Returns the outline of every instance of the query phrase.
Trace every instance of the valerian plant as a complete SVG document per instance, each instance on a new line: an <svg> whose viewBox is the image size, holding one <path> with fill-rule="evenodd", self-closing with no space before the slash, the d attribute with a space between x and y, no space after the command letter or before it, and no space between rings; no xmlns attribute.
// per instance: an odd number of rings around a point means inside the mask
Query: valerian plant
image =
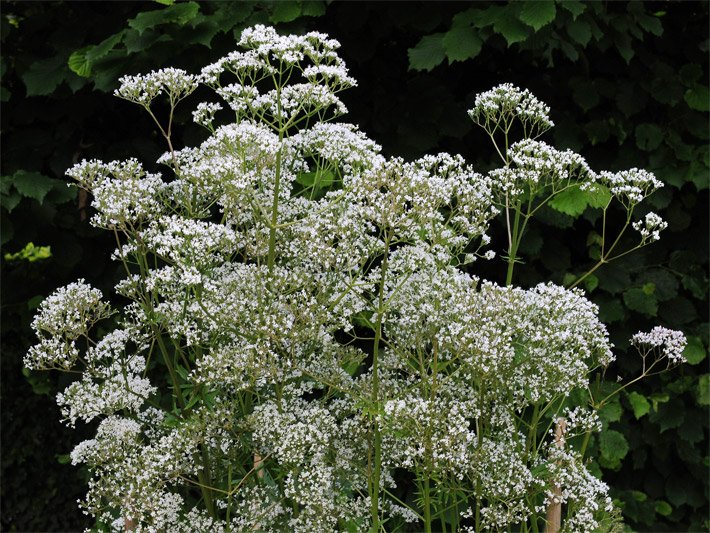
<svg viewBox="0 0 710 533"><path fill-rule="evenodd" d="M479 95L469 116L489 134L504 166L482 176L459 156L438 153L412 162L382 156L378 145L352 125L335 121L347 112L337 93L356 84L337 53L338 42L321 33L282 37L269 27L257 26L243 31L239 50L204 68L198 76L171 68L122 79L116 95L145 108L166 140L165 175L148 172L139 161L83 161L67 171L93 198L93 225L116 235L114 258L126 268L112 304L82 279L59 290L43 302L33 324L40 340L25 357L27 368L71 371L81 376L56 397L67 423L98 421L95 437L79 444L70 455L74 464L85 463L92 475L82 508L96 518L96 529L147 531L409 531L556 530L556 511L566 531L612 530L620 524L606 485L586 468L585 454L591 434L602 429L596 413L612 396L638 379L683 361L684 335L661 327L632 337L644 362L643 371L600 397L589 376L615 360L607 331L581 289L545 283L527 290L513 285L517 253L530 218L546 204L564 210L570 201L603 209L600 258L587 272L636 248L618 250L629 226L641 233L637 248L657 240L665 224L654 213L634 221L635 206L662 184L645 170L595 173L578 153L557 150L537 138L552 126L548 107L527 91L505 84ZM198 147L174 147L171 132L174 109L203 83L223 101L200 103L192 116L209 134ZM500 213L508 223L505 287L474 276L476 260L494 260L488 223ZM612 229L605 214L616 203L626 215L620 228Z"/></svg>

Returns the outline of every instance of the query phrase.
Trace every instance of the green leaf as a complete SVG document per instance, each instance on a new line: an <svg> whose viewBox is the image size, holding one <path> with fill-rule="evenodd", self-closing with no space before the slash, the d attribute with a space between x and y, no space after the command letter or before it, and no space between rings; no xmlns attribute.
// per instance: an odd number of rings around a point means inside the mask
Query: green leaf
<svg viewBox="0 0 710 533"><path fill-rule="evenodd" d="M23 74L22 78L26 88L26 96L45 95L51 93L65 78L67 72L65 68L65 60L66 56L58 55L57 56L32 63L28 71Z"/></svg>
<svg viewBox="0 0 710 533"><path fill-rule="evenodd" d="M703 374L699 379L696 391L696 396L698 404L702 406L706 406L710 405L710 374Z"/></svg>
<svg viewBox="0 0 710 533"><path fill-rule="evenodd" d="M620 420L623 412L623 409L620 402L618 397L615 397L611 402L606 403L598 410L598 414L601 420L607 423L616 422Z"/></svg>
<svg viewBox="0 0 710 533"><path fill-rule="evenodd" d="M568 11L572 14L574 21L581 14L585 11L586 7L581 1L577 0L567 0L559 2L560 6Z"/></svg>
<svg viewBox="0 0 710 533"><path fill-rule="evenodd" d="M52 256L50 246L36 246L30 241L23 249L15 253L8 253L4 254L4 259L7 261L23 261L34 262L40 260L46 259Z"/></svg>
<svg viewBox="0 0 710 533"><path fill-rule="evenodd" d="M638 124L635 130L636 143L639 148L646 151L652 151L659 147L663 140L663 132L658 126L648 123Z"/></svg>
<svg viewBox="0 0 710 533"><path fill-rule="evenodd" d="M0 197L0 205L10 213L19 203L22 199L22 196L16 192L13 192L9 194L3 194Z"/></svg>
<svg viewBox="0 0 710 533"><path fill-rule="evenodd" d="M602 208L606 206L611 198L611 194L605 186L598 184L591 184L589 188L581 189L579 185L573 185L565 189L553 197L549 202L550 207L558 211L573 217L580 216L588 206L596 208Z"/></svg>
<svg viewBox="0 0 710 533"><path fill-rule="evenodd" d="M71 458L70 454L59 454L55 455L55 459L56 458L58 463L61 464L68 464L71 462Z"/></svg>
<svg viewBox="0 0 710 533"><path fill-rule="evenodd" d="M171 5L161 9L153 10L140 13L134 18L128 20L128 25L140 33L155 26L172 23L183 25L195 18L199 11L199 5L195 2L185 2Z"/></svg>
<svg viewBox="0 0 710 533"><path fill-rule="evenodd" d="M301 15L304 16L318 17L324 15L326 11L326 3L321 1L307 0L302 5L302 11Z"/></svg>
<svg viewBox="0 0 710 533"><path fill-rule="evenodd" d="M588 293L592 292L598 287L599 281L598 277L592 274L586 277L584 281L585 288Z"/></svg>
<svg viewBox="0 0 710 533"><path fill-rule="evenodd" d="M155 0L157 3L168 6L173 5L175 2L175 0Z"/></svg>
<svg viewBox="0 0 710 533"><path fill-rule="evenodd" d="M90 60L86 57L86 53L93 47L89 46L73 52L69 57L67 61L67 64L70 70L82 77L89 77L92 73Z"/></svg>
<svg viewBox="0 0 710 533"><path fill-rule="evenodd" d="M11 240L14 234L14 227L12 222L3 212L2 220L2 224L0 224L0 245L4 246L8 242Z"/></svg>
<svg viewBox="0 0 710 533"><path fill-rule="evenodd" d="M679 71L679 76L682 83L687 86L690 87L694 86L702 77L703 73L703 69L699 64L695 63L688 63L682 67Z"/></svg>
<svg viewBox="0 0 710 533"><path fill-rule="evenodd" d="M529 34L528 28L517 19L512 13L507 10L503 10L493 23L494 30L505 38L509 46L526 39Z"/></svg>
<svg viewBox="0 0 710 533"><path fill-rule="evenodd" d="M595 301L599 306L599 317L604 323L608 323L623 320L625 316L624 307L618 299L612 298L597 299Z"/></svg>
<svg viewBox="0 0 710 533"><path fill-rule="evenodd" d="M170 36L154 31L147 31L140 33L134 30L126 30L123 41L127 53L132 54L146 50L153 45L159 42L167 42L171 41Z"/></svg>
<svg viewBox="0 0 710 533"><path fill-rule="evenodd" d="M687 344L683 352L683 354L689 365L696 365L706 359L706 351L700 338L696 336L687 336Z"/></svg>
<svg viewBox="0 0 710 533"><path fill-rule="evenodd" d="M669 503L663 500L657 500L655 503L655 511L659 514L663 516L669 516L672 512L672 508Z"/></svg>
<svg viewBox="0 0 710 533"><path fill-rule="evenodd" d="M583 47L587 45L591 39L592 35L591 28L585 20L575 20L567 24L566 30L569 36Z"/></svg>
<svg viewBox="0 0 710 533"><path fill-rule="evenodd" d="M658 409L654 412L649 414L649 419L653 422L659 424L661 434L669 429L677 428L682 425L685 417L686 408L682 401L678 397L674 397L665 403L658 405ZM653 396L651 398L653 401Z"/></svg>
<svg viewBox="0 0 710 533"><path fill-rule="evenodd" d="M636 490L629 490L628 492L636 502L643 502L647 500L648 498L647 494L643 492Z"/></svg>
<svg viewBox="0 0 710 533"><path fill-rule="evenodd" d="M703 85L698 84L687 90L684 95L684 99L690 108L696 110L705 112L710 110L710 93L708 87Z"/></svg>
<svg viewBox="0 0 710 533"><path fill-rule="evenodd" d="M617 33L614 40L616 47L620 54L628 65L634 56L635 52L632 45L631 37L626 33Z"/></svg>
<svg viewBox="0 0 710 533"><path fill-rule="evenodd" d="M41 295L35 295L34 297L30 298L27 302L27 309L31 311L32 311L38 308L41 303L45 298L45 296Z"/></svg>
<svg viewBox="0 0 710 533"><path fill-rule="evenodd" d="M442 40L442 45L450 63L457 61L462 61L477 56L481 50L482 42L473 28L469 26L454 26L445 34Z"/></svg>
<svg viewBox="0 0 710 533"><path fill-rule="evenodd" d="M651 406L646 397L636 392L630 392L627 397L633 409L634 415L637 420L647 414L650 410Z"/></svg>
<svg viewBox="0 0 710 533"><path fill-rule="evenodd" d="M645 284L651 284L655 287L652 292L658 301L667 301L677 296L679 284L675 276L666 270L659 268L654 268L644 272L637 278L637 282Z"/></svg>
<svg viewBox="0 0 710 533"><path fill-rule="evenodd" d="M12 183L16 190L25 197L32 198L41 203L46 195L55 185L60 180L55 180L38 173L19 170L12 177Z"/></svg>
<svg viewBox="0 0 710 533"><path fill-rule="evenodd" d="M605 430L599 436L599 444L602 457L608 461L614 463L619 461L627 455L629 448L628 443L624 435L617 431L613 430Z"/></svg>
<svg viewBox="0 0 710 533"><path fill-rule="evenodd" d="M583 191L588 205L593 208L598 208L603 209L608 205L612 197L612 195L608 187L604 185L596 183L589 183Z"/></svg>
<svg viewBox="0 0 710 533"><path fill-rule="evenodd" d="M536 31L550 23L555 19L556 11L554 0L529 0L523 3L519 16L520 20L530 26Z"/></svg>
<svg viewBox="0 0 710 533"><path fill-rule="evenodd" d="M583 213L587 206L587 202L583 191L579 187L575 185L564 190L553 197L549 202L550 207L558 211L573 217L577 217Z"/></svg>
<svg viewBox="0 0 710 533"><path fill-rule="evenodd" d="M301 7L300 2L290 1L282 1L277 1L269 20L274 23L290 22L298 18L301 14Z"/></svg>
<svg viewBox="0 0 710 533"><path fill-rule="evenodd" d="M648 294L641 288L632 288L624 291L623 296L624 302L629 309L652 316L656 316L658 309L658 304L654 294Z"/></svg>
<svg viewBox="0 0 710 533"><path fill-rule="evenodd" d="M657 36L663 35L663 27L661 21L657 17L649 15L643 14L636 17L639 24L645 31Z"/></svg>
<svg viewBox="0 0 710 533"><path fill-rule="evenodd" d="M666 393L653 393L649 398L651 401L652 407L654 412L658 412L659 404L667 403L671 397Z"/></svg>
<svg viewBox="0 0 710 533"><path fill-rule="evenodd" d="M441 63L442 63L445 57L445 51L443 45L443 38L445 34L441 33L424 36L415 47L408 50L409 66L410 70L424 70L429 71Z"/></svg>

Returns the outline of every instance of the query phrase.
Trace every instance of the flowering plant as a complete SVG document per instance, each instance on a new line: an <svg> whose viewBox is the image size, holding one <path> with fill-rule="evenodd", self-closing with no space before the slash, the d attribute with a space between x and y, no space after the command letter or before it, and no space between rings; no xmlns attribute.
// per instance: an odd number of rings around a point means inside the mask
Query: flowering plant
<svg viewBox="0 0 710 533"><path fill-rule="evenodd" d="M606 485L587 470L584 457L591 434L601 428L596 413L612 395L647 374L683 361L684 336L660 327L632 338L644 359L643 373L603 396L589 383L590 374L614 361L607 331L581 289L542 284L527 290L513 285L517 253L529 220L545 205L564 211L571 202L604 210L599 261L574 281L575 287L601 265L635 249L617 250L629 225L642 234L637 248L657 240L665 224L654 213L632 223L636 206L662 184L645 170L595 173L578 153L558 150L536 139L553 125L548 108L528 92L506 84L479 95L469 114L491 137L504 166L482 176L460 157L441 153L411 162L381 156L380 147L352 125L333 121L347 112L337 93L356 84L337 53L338 43L321 33L282 37L270 28L258 26L243 31L237 51L193 75L174 68L122 79L117 95L146 109L165 138L169 150L157 161L167 167L167 177L145 170L140 161L82 161L67 172L93 196L93 224L116 235L114 258L126 267L112 304L82 279L57 291L43 303L32 325L41 340L26 354L26 367L77 372L82 376L56 397L67 423L98 421L95 437L76 446L71 462L87 464L92 476L83 506L101 529L148 531L350 531L555 529L565 503L565 531L612 530L618 523ZM226 103L200 103L192 116L209 134L201 146L175 149L171 134L174 109L202 83ZM508 234L506 286L482 280L473 273L476 260L494 260L487 228L497 214L504 214ZM615 202L627 213L614 238L605 215ZM155 102L167 97L169 114L161 123ZM218 115L231 113L232 122L219 126Z"/></svg>

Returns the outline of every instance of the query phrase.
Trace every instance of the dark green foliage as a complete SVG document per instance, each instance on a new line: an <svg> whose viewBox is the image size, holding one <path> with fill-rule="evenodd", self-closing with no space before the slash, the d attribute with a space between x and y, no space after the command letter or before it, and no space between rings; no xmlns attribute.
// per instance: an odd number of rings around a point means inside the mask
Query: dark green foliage
<svg viewBox="0 0 710 533"><path fill-rule="evenodd" d="M81 472L57 461L54 455L68 453L81 436L60 427L52 397L58 389L57 376L21 376L19 359L32 341L29 328L32 307L55 287L83 276L108 293L117 269L108 259L113 242L89 228L87 198L61 185L64 170L81 158L113 159L134 156L151 162L162 149L158 134L136 108L111 96L118 77L168 65L193 70L233 49L240 28L255 23L279 23L288 30L319 29L342 41L342 54L360 86L343 95L353 121L383 146L386 153L408 157L444 150L460 153L483 170L495 164L489 140L465 116L476 93L506 81L525 87L551 106L556 125L545 141L581 152L595 169L619 170L636 166L654 171L667 185L650 199L653 209L670 223L660 242L599 269L584 284L616 342L618 361L604 377L634 377L640 370L640 360L628 347L629 335L658 323L683 330L689 337L688 365L631 387L602 411L605 431L589 445L631 528L646 531L708 531L708 408L710 400L708 365L708 108L708 4L704 2L438 2L346 3L294 2L165 2L153 3L2 3L2 180L0 184L3 253L21 251L28 242L51 247L52 257L32 262L3 262L2 379L2 530L78 530L86 526L74 503L83 491ZM528 286L547 279L569 283L599 258L599 197L572 191L541 212L523 240L515 283ZM180 137L194 143L201 134L191 123L188 102L178 118ZM503 221L492 231L496 250L505 248ZM502 262L480 274L501 281ZM610 224L622 222L611 212Z"/></svg>

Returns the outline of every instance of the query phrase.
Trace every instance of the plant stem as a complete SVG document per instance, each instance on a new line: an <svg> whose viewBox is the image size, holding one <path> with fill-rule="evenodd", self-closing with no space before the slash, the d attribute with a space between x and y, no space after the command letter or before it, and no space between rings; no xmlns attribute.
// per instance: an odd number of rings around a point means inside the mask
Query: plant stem
<svg viewBox="0 0 710 533"><path fill-rule="evenodd" d="M377 317L373 350L372 379L372 404L376 411L373 416L373 449L374 453L371 476L370 485L372 531L376 532L380 530L379 517L379 498L381 471L381 437L378 418L379 414L379 347L382 335L382 319L384 311L384 289L387 269L390 238L389 233L385 239L385 248L383 260L381 266L381 276L379 287Z"/></svg>
<svg viewBox="0 0 710 533"><path fill-rule="evenodd" d="M425 533L431 533L431 512L430 489L430 483L429 476L425 474L424 479L423 487L424 503L424 523Z"/></svg>
<svg viewBox="0 0 710 533"><path fill-rule="evenodd" d="M275 176L274 190L273 193L274 194L272 206L271 221L269 227L269 245L267 262L269 273L272 273L275 260L276 230L278 223L278 210L280 186L282 154L281 145L283 138L283 132L279 131L279 141L280 147L276 157Z"/></svg>
<svg viewBox="0 0 710 533"><path fill-rule="evenodd" d="M519 232L520 214L520 210L519 206L515 206L515 213L512 232L508 254L508 266L506 278L506 286L510 286L512 284L513 274L517 251L520 240L518 233Z"/></svg>

